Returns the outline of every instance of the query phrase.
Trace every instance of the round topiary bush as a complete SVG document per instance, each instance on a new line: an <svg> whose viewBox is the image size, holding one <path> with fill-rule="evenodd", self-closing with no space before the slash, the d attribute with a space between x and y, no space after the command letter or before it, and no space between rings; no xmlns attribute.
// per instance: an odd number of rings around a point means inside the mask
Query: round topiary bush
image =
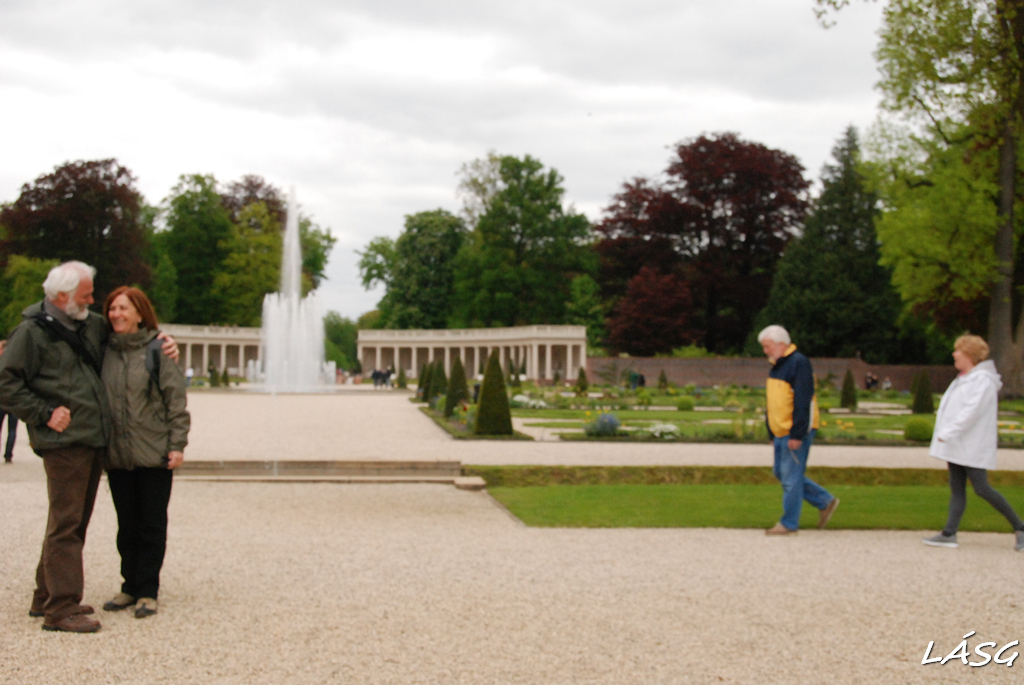
<svg viewBox="0 0 1024 685"><path fill-rule="evenodd" d="M932 438L934 428L932 422L922 417L912 417L907 420L904 429L904 438L909 441L922 442L930 442Z"/></svg>
<svg viewBox="0 0 1024 685"><path fill-rule="evenodd" d="M694 411L695 407L695 402L694 398L690 397L681 397L677 403L677 409L680 411Z"/></svg>

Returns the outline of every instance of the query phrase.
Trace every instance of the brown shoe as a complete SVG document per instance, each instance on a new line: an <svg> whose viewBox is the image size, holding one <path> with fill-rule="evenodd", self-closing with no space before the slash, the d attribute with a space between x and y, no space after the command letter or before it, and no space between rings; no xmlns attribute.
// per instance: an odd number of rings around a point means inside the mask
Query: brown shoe
<svg viewBox="0 0 1024 685"><path fill-rule="evenodd" d="M818 526L819 530L826 527L835 511L838 507L840 503L840 499L835 496L826 507L820 511Z"/></svg>
<svg viewBox="0 0 1024 685"><path fill-rule="evenodd" d="M799 530L792 530L787 528L780 523L776 523L772 528L765 530L765 534L769 536L775 536L796 535Z"/></svg>
<svg viewBox="0 0 1024 685"><path fill-rule="evenodd" d="M79 605L78 610L74 613L87 615L95 613L94 608L90 605L84 605ZM30 608L29 615L36 618L45 616L45 612L40 609Z"/></svg>
<svg viewBox="0 0 1024 685"><path fill-rule="evenodd" d="M43 623L42 630L79 633L90 633L99 631L101 626L99 621L89 618L83 614L73 614L52 623L48 621Z"/></svg>

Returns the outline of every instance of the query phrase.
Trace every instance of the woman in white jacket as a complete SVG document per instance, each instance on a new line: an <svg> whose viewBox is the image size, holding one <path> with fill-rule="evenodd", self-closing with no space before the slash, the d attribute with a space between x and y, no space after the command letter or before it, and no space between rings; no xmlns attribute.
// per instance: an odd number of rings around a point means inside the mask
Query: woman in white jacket
<svg viewBox="0 0 1024 685"><path fill-rule="evenodd" d="M956 340L953 353L954 365L960 373L945 392L939 406L930 452L931 456L948 461L951 496L947 523L939 534L923 539L929 546L958 547L956 535L966 504L966 482L969 478L977 495L987 501L1009 521L1016 535L1015 550L1024 552L1024 523L1004 497L988 484L987 471L996 468L998 395L1002 382L993 362L987 359L989 352L988 344L980 336L964 335Z"/></svg>

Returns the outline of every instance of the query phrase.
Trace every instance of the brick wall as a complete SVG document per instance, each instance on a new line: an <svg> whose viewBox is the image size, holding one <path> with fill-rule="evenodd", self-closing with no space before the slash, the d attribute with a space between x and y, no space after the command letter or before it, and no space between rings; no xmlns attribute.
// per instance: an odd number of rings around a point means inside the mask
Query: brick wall
<svg viewBox="0 0 1024 685"><path fill-rule="evenodd" d="M669 358L638 358L590 357L587 361L587 374L592 383L607 382L603 376L616 371L620 378L623 371L632 370L644 374L648 386L655 386L660 373L664 369L669 381L681 386L691 384L702 387L717 385L744 385L763 388L769 370L768 361L763 358L709 358L691 359ZM929 374L933 392L943 393L958 373L953 366L898 365L870 365L860 359L812 358L811 362L817 379L823 379L831 372L836 386L840 387L847 369L852 370L857 386L863 390L867 372L873 373L881 381L888 376L895 390L909 390L913 377L924 370Z"/></svg>

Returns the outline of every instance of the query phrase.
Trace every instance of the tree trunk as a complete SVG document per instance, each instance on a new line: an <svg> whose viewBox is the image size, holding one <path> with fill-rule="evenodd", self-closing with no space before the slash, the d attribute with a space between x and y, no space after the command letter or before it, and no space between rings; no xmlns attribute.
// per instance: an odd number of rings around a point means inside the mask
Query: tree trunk
<svg viewBox="0 0 1024 685"><path fill-rule="evenodd" d="M995 251L1001 278L993 287L989 317L989 342L991 355L1003 379L1003 396L1016 397L1024 394L1024 375L1022 371L1022 353L1024 349L1024 312L1018 325L1014 341L1012 320L1013 314L1014 245L1013 216L1016 173L1016 139L1012 112L1004 122L999 161L999 183L1000 189L999 212L1002 222L996 236Z"/></svg>

